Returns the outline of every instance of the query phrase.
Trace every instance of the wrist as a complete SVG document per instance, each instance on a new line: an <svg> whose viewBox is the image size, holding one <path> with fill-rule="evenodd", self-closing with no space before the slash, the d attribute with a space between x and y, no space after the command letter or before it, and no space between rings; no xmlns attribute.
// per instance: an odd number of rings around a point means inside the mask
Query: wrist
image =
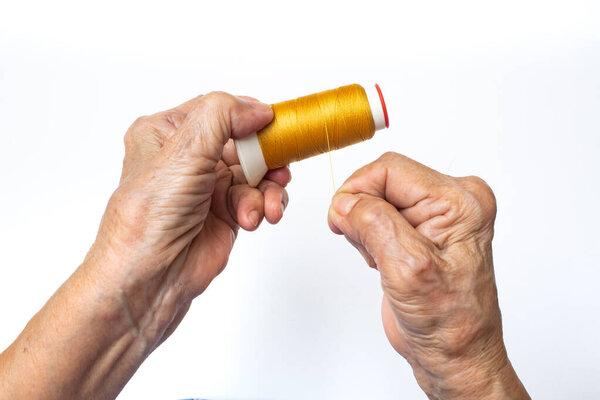
<svg viewBox="0 0 600 400"><path fill-rule="evenodd" d="M179 284L175 278L176 268L159 265L150 257L144 258L143 253L115 241L107 245L105 241L97 241L92 247L80 269L81 273L97 293L97 304L96 317L106 323L113 324L121 331L130 331L138 343L144 347L144 353L149 354L163 338L164 333L180 310L189 305L190 299L185 287Z"/></svg>
<svg viewBox="0 0 600 400"><path fill-rule="evenodd" d="M459 356L431 363L411 362L416 377L421 387L431 399L462 399L492 400L509 398L514 399L530 399L512 366L508 358L504 345L501 341L476 354Z"/></svg>

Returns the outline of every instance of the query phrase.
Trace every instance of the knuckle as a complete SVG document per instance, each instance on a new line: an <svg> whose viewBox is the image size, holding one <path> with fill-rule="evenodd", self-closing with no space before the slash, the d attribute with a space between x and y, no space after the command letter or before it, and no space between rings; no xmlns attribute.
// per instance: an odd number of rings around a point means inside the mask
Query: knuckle
<svg viewBox="0 0 600 400"><path fill-rule="evenodd" d="M151 117L149 116L141 116L136 119L131 126L131 131L134 131L144 129L151 125Z"/></svg>
<svg viewBox="0 0 600 400"><path fill-rule="evenodd" d="M461 179L463 186L465 187L467 196L471 198L471 203L481 218L487 220L492 219L496 216L497 207L495 195L489 185L481 178L474 176L468 176Z"/></svg>
<svg viewBox="0 0 600 400"><path fill-rule="evenodd" d="M361 227L366 228L375 225L381 226L388 219L382 218L384 213L381 207L374 206L370 206L361 211L358 218L358 222Z"/></svg>
<svg viewBox="0 0 600 400"><path fill-rule="evenodd" d="M429 275L436 270L436 264L434 259L430 252L426 251L422 249L418 249L417 251L413 251L408 261L409 266L414 276L421 278L425 277Z"/></svg>
<svg viewBox="0 0 600 400"><path fill-rule="evenodd" d="M364 245L371 248L371 250L375 250L375 247L380 247L384 243L390 242L396 239L397 230L394 222L390 215L385 203L381 200L366 200L362 199L353 208L351 212L351 223L355 226ZM385 258L386 254L379 254L379 258Z"/></svg>
<svg viewBox="0 0 600 400"><path fill-rule="evenodd" d="M177 128L182 124L186 117L187 116L183 113L176 110L172 110L164 113L164 118L166 122L170 125L175 128Z"/></svg>
<svg viewBox="0 0 600 400"><path fill-rule="evenodd" d="M234 99L233 96L225 92L219 91L214 91L207 94L203 97L201 101L207 105L212 106L216 106L229 105L234 103Z"/></svg>
<svg viewBox="0 0 600 400"><path fill-rule="evenodd" d="M480 191L488 191L492 192L489 186L482 178L475 176L468 176L463 178L464 181L468 183L468 184L473 190Z"/></svg>
<svg viewBox="0 0 600 400"><path fill-rule="evenodd" d="M126 133L124 137L124 141L126 148L135 145L139 141L143 134L151 125L151 117L147 116L143 116L136 119L130 127Z"/></svg>
<svg viewBox="0 0 600 400"><path fill-rule="evenodd" d="M236 105L236 98L228 93L218 91L216 92L211 92L204 96L198 105L200 106L192 112L192 119L200 120L204 120L203 124L209 126L211 131L222 133L218 135L220 145L221 141L225 143L227 139L223 134L231 131L231 116L232 110Z"/></svg>
<svg viewBox="0 0 600 400"><path fill-rule="evenodd" d="M400 287L405 294L416 295L422 295L426 293L432 293L439 288L442 278L434 255L425 248L413 243L405 242L403 254L388 260L384 260L396 266L382 275L383 283L385 287L396 290Z"/></svg>
<svg viewBox="0 0 600 400"><path fill-rule="evenodd" d="M378 161L385 163L390 163L397 162L405 158L406 157L398 153L392 151L388 151L379 157Z"/></svg>

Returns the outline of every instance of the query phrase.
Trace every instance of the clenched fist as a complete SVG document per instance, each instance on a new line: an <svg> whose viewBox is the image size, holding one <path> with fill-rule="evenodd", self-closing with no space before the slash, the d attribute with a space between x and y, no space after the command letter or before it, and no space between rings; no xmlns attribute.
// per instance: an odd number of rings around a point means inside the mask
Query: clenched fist
<svg viewBox="0 0 600 400"><path fill-rule="evenodd" d="M421 387L433 399L472 399L529 398L508 360L502 336L502 328L493 268L492 245L496 205L493 193L485 182L475 177L455 178L437 172L399 154L387 153L376 161L356 171L340 188L333 199L329 214L329 225L334 232L343 235L363 256L368 264L380 272L383 291L382 312L385 331L393 347L408 360Z"/></svg>

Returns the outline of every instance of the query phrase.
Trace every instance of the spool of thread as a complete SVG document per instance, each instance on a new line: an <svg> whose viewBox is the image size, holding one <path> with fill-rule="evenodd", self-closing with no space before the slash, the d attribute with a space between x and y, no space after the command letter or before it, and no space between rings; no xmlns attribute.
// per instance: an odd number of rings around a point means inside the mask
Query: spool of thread
<svg viewBox="0 0 600 400"><path fill-rule="evenodd" d="M370 139L376 131L390 126L383 96L378 84L364 88L356 83L346 86L310 95L272 105L274 116L272 122L260 131L242 139L235 141L236 150L244 173L249 185L256 186L261 180L269 169L273 169L329 151L338 149Z"/></svg>

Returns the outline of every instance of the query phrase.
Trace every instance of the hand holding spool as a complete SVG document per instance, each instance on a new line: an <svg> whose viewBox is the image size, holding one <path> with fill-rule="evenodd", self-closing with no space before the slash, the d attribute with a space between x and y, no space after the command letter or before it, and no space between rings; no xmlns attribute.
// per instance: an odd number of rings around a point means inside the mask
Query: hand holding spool
<svg viewBox="0 0 600 400"><path fill-rule="evenodd" d="M256 186L268 170L282 167L290 163L311 157L315 155L342 148L372 138L376 131L390 126L382 92L377 84L364 88L357 84L353 84L272 105L274 116L272 122L260 131L242 139L235 140L235 144L242 169L250 186Z"/></svg>

